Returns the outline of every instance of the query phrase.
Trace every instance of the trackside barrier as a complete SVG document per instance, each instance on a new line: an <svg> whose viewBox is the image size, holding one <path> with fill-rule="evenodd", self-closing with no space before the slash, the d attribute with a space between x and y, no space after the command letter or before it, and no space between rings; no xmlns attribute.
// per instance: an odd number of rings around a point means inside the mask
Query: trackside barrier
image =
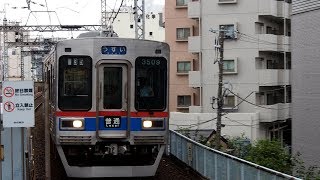
<svg viewBox="0 0 320 180"><path fill-rule="evenodd" d="M236 157L216 150L203 145L178 133L174 131L170 130L170 145L169 149L170 153L197 171L205 177L214 180L288 180L286 179L295 180L302 180L300 179L256 164L255 164Z"/></svg>

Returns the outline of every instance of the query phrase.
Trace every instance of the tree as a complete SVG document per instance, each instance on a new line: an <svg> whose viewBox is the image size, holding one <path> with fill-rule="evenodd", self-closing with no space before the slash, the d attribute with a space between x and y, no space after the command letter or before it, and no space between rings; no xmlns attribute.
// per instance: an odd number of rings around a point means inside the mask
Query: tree
<svg viewBox="0 0 320 180"><path fill-rule="evenodd" d="M278 141L262 140L260 140L255 143L255 145L251 147L245 159L254 163L285 173L290 174L293 166L291 159L291 155L289 153L286 149L282 147L281 143Z"/></svg>
<svg viewBox="0 0 320 180"><path fill-rule="evenodd" d="M242 133L241 136L231 137L233 138L228 139L228 146L227 153L228 153L235 156L244 159L242 158L246 157L251 147L251 143L249 138L244 135L246 134Z"/></svg>
<svg viewBox="0 0 320 180"><path fill-rule="evenodd" d="M306 167L305 164L301 158L301 154L299 151L293 158L293 163L294 165L293 169L294 175L303 179L310 180L320 180L320 167L314 165L312 166Z"/></svg>

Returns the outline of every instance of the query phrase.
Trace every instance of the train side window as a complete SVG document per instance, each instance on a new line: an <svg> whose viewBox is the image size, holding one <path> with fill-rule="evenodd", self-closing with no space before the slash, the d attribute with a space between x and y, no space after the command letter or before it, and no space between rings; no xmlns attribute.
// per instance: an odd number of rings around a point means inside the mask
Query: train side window
<svg viewBox="0 0 320 180"><path fill-rule="evenodd" d="M58 79L59 83L58 96L58 107L62 110L90 110L92 106L92 59L87 56L63 56L59 58L59 75Z"/></svg>
<svg viewBox="0 0 320 180"><path fill-rule="evenodd" d="M166 109L167 93L167 60L162 57L137 57L135 64L136 69L135 70L135 108L139 111L162 111Z"/></svg>

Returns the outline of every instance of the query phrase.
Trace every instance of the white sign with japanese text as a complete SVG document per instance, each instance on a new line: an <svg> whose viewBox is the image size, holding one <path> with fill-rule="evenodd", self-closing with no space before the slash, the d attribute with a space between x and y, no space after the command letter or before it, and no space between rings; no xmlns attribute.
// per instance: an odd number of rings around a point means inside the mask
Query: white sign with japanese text
<svg viewBox="0 0 320 180"><path fill-rule="evenodd" d="M34 127L35 122L34 107L34 85L33 81L4 81L2 89L3 105L2 104L3 112L3 127Z"/></svg>

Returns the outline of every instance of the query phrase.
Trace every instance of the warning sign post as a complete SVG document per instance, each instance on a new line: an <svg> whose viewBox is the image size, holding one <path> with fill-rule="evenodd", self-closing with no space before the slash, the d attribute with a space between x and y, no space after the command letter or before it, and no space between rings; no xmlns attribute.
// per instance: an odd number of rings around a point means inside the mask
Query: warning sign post
<svg viewBox="0 0 320 180"><path fill-rule="evenodd" d="M35 122L34 117L35 119L34 112L34 86L33 81L4 81L2 90L3 98L3 127L34 127Z"/></svg>

